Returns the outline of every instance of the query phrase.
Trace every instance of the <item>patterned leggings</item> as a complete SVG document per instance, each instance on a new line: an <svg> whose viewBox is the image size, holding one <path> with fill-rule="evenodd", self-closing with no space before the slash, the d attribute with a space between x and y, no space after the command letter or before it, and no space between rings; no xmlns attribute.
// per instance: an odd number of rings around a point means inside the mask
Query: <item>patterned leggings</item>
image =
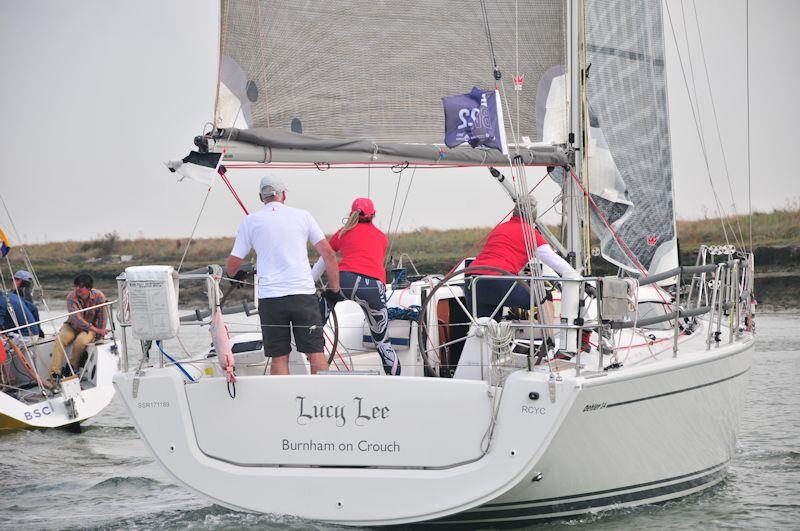
<svg viewBox="0 0 800 531"><path fill-rule="evenodd" d="M344 296L360 305L369 324L371 335L382 361L385 372L389 375L400 375L401 369L399 360L393 347L386 337L388 325L388 314L386 306L385 287L383 283L373 278L346 271L340 271L340 286Z"/></svg>

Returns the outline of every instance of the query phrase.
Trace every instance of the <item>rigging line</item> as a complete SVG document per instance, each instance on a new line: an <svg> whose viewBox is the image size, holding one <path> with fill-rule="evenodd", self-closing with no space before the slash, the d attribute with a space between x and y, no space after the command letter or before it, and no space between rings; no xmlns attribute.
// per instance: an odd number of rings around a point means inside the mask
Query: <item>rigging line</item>
<svg viewBox="0 0 800 531"><path fill-rule="evenodd" d="M412 172L409 184L407 188L403 203L400 212L398 216L397 223L393 234L391 230L391 226L389 227L390 233L393 236L390 240L390 244L389 248L387 252L387 256L391 256L391 252L395 241L396 240L396 236L399 231L399 227L406 204L408 197L410 191L413 184L414 177L416 172L416 165L412 171Z"/></svg>
<svg viewBox="0 0 800 531"><path fill-rule="evenodd" d="M584 194L589 198L590 203L594 209L595 213L606 226L614 237L620 247L628 256L632 264L642 272L642 278L648 277L649 273L639 261L624 241L620 234L616 231L588 192L583 187L575 173L570 168L569 173L572 178L581 189ZM657 291L660 299L667 305L667 302L661 292ZM680 283L680 277L677 282Z"/></svg>
<svg viewBox="0 0 800 531"><path fill-rule="evenodd" d="M687 57L694 95L694 104L696 104L699 121L700 139L701 143L705 142L704 134L702 124L702 119L700 113L700 102L697 94L696 79L693 68L693 64L688 34L688 28L686 20L684 5L684 0L680 0L682 23L683 23L685 40L687 48ZM697 19L696 9L695 11L695 19ZM691 102L691 96L690 98L690 104Z"/></svg>
<svg viewBox="0 0 800 531"><path fill-rule="evenodd" d="M515 0L515 13L514 17L515 23L515 75L520 76L519 67L519 51L518 6L518 0ZM520 96L521 98L522 84L517 91L515 86L516 100L516 119L517 127L520 128ZM518 129L516 132L517 136L521 135Z"/></svg>
<svg viewBox="0 0 800 531"><path fill-rule="evenodd" d="M751 183L750 128L750 103L749 48L749 0L746 0L746 88L747 110L747 167L748 189L749 230L749 248L751 253L753 252L752 229L752 223L753 215L752 206Z"/></svg>
<svg viewBox="0 0 800 531"><path fill-rule="evenodd" d="M730 218L734 218L733 214L729 216L726 210L722 207L722 203L714 187L708 157L707 147L703 138L702 125L702 119L700 115L699 101L695 101L694 105L691 104L691 97L685 72L680 54L678 50L678 57L680 62L687 94L689 98L696 129L700 138L700 144L707 170L709 178L718 208L721 221L726 240L726 244L730 244L727 236L727 232L725 228L726 222L734 239L737 246L744 248L744 240L737 233ZM674 41L677 49L677 40L672 22L668 5L665 3L670 21ZM689 49L689 61L691 66L691 55ZM696 105L696 115L695 113L695 104ZM685 25L684 21L684 29L686 30Z"/></svg>
<svg viewBox="0 0 800 531"><path fill-rule="evenodd" d="M21 237L15 223L1 192L0 195L0 200L2 203L12 229L13 235L18 243L20 250L23 256L23 260L26 266L32 274L36 283L41 290L41 286L35 272L26 248Z"/></svg>
<svg viewBox="0 0 800 531"><path fill-rule="evenodd" d="M2 194L0 192L0 201L2 204L10 223L14 237L19 244L18 246L23 257L23 260L27 269L32 275L34 279L34 288L38 287L39 292L41 297L42 303L46 311L50 311L45 295L43 287L39 279L28 252L19 233ZM50 325L55 334L56 331L56 327L55 323L51 322Z"/></svg>
<svg viewBox="0 0 800 531"><path fill-rule="evenodd" d="M227 177L224 170L223 172L221 168L217 170L217 173L222 179L246 215L250 215L247 209L240 198L238 194Z"/></svg>
<svg viewBox="0 0 800 531"><path fill-rule="evenodd" d="M190 236L181 258L180 262L177 269L177 272L180 273L183 264L188 252L191 243L194 237L197 228L210 194L213 187L214 182L213 180L211 184L208 188L195 222Z"/></svg>
<svg viewBox="0 0 800 531"><path fill-rule="evenodd" d="M537 183L537 184L533 186L529 192L530 193L532 193L540 184L551 175L548 171Z"/></svg>
<svg viewBox="0 0 800 531"><path fill-rule="evenodd" d="M542 275L541 267L537 258L537 247L535 235L535 217L529 201L519 201L517 204L522 218L530 230L523 228L523 235L525 243L531 275L537 277ZM545 314L541 306L541 301L544 297L544 287L542 282L531 281L531 311L544 318ZM525 169L520 158L516 157L515 160L519 178L515 184L519 195L524 197L529 194ZM544 335L547 339L551 338L551 334L545 330Z"/></svg>
<svg viewBox="0 0 800 531"><path fill-rule="evenodd" d="M509 127L511 131L512 135L512 139L514 144L516 153L520 153L519 147L519 143L517 138L517 134L514 127L514 123L512 120L507 97L504 82L500 78L499 83L501 99L503 100L506 112L509 122ZM513 168L513 164L511 160L510 152L506 153L507 159L511 168ZM505 150L508 152L508 149ZM522 166L524 167L524 163Z"/></svg>
<svg viewBox="0 0 800 531"><path fill-rule="evenodd" d="M212 179L203 201L191 233L183 253L176 272L180 273L184 262L198 226L216 179ZM221 163L227 150L224 148L222 153L215 169L217 174L227 182L227 180L224 175L220 170ZM230 185L228 186L244 210L247 211ZM238 117L243 107L240 105L234 117L234 124L238 119ZM233 131L232 127L228 133L228 140L229 142Z"/></svg>
<svg viewBox="0 0 800 531"><path fill-rule="evenodd" d="M391 230L394 218L395 210L401 182L404 169L401 169L398 174L396 189L394 194L392 208L389 222L388 226L392 240L396 235L391 235ZM392 256L388 251L384 260L384 265L386 265ZM393 245L390 242L389 249L390 251Z"/></svg>
<svg viewBox="0 0 800 531"><path fill-rule="evenodd" d="M608 221L602 211L583 187L575 173L570 168L569 173L575 183L577 183L583 193L588 196L591 204L595 208L595 213L600 218L612 234L620 247L636 267L646 276L647 272L646 268L642 265L618 233Z"/></svg>
<svg viewBox="0 0 800 531"><path fill-rule="evenodd" d="M484 28L488 43L489 44L491 61L493 66L494 75L496 79L497 74L499 71L497 67L497 64L493 47L493 43L487 11L486 12L485 0L480 1L484 24Z"/></svg>
<svg viewBox="0 0 800 531"><path fill-rule="evenodd" d="M582 138L583 158L584 162L582 167L583 175L587 190L590 190L589 171L589 162L588 149L589 145L586 124L590 123L588 115L587 74L586 44L587 40L586 35L586 1L581 1L581 32L584 45L581 48L581 61L580 70L581 74L582 112L583 117ZM584 254L583 258L585 271L587 276L591 276L591 231L590 227L589 202L588 197L585 196L583 208L583 221L585 229L584 238Z"/></svg>
<svg viewBox="0 0 800 531"><path fill-rule="evenodd" d="M730 245L727 230L725 226L725 220L727 214L722 206L715 188L713 181L706 151L702 140L700 144L712 192L720 218L724 236L727 245ZM693 105L691 105L691 98L688 85L687 78L677 41L677 39L669 8L669 4L666 0L664 4L667 13L671 31L675 45L685 87L690 100L690 106L696 130L699 136L699 129L698 120Z"/></svg>
<svg viewBox="0 0 800 531"><path fill-rule="evenodd" d="M693 0L693 5L695 21L698 33L698 37L705 74L708 89L720 148L727 181L732 203L731 204L737 225L742 244L744 244L743 232L736 207L736 203L732 187L730 175L722 139L713 93L710 82L710 77L704 51L704 47L696 7L695 1Z"/></svg>
<svg viewBox="0 0 800 531"><path fill-rule="evenodd" d="M522 200L527 189L527 185L524 172L519 172L515 184L517 195L519 199L516 203L521 219L530 226L533 222L531 214L532 214L529 201ZM534 259L536 255L535 246L531 240L529 231L523 229L522 232L528 260Z"/></svg>
<svg viewBox="0 0 800 531"><path fill-rule="evenodd" d="M0 193L0 203L1 201L11 227L13 236L19 244L18 246L23 256L23 260L26 266L34 277L35 282L39 289L43 289L40 284L32 265L29 255L12 217L9 209L5 201L2 193Z"/></svg>
<svg viewBox="0 0 800 531"><path fill-rule="evenodd" d="M523 228L522 232L525 243L528 260L532 276L541 276L540 266L537 259L535 229L535 218L533 214L533 209L528 201L518 201L517 206L520 210L521 217L531 230ZM531 311L537 311L539 316L543 316L540 306L540 302L544 296L542 283L531 281ZM518 166L518 171L519 177L517 183L518 194L526 194L528 189L524 167L519 159L515 159ZM549 337L546 331L545 336Z"/></svg>

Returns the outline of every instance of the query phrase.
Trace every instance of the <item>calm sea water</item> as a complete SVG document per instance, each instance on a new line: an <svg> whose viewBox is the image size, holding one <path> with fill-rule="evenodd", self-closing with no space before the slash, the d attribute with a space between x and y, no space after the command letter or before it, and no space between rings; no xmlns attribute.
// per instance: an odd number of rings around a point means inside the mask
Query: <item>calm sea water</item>
<svg viewBox="0 0 800 531"><path fill-rule="evenodd" d="M81 435L58 430L22 431L0 435L0 529L172 529L179 528L224 529L331 529L329 525L278 516L239 513L211 504L176 483L152 460L126 415L122 403L117 399L101 414L86 423ZM540 525L540 529L690 529L703 528L800 529L800 349L800 314L761 314L757 320L758 340L738 445L726 480L715 488L671 503L609 512L583 518Z"/></svg>

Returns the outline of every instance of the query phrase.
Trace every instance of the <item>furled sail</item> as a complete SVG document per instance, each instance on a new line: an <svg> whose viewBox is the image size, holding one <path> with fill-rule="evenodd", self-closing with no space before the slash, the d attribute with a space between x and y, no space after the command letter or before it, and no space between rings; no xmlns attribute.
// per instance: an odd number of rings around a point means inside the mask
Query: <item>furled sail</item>
<svg viewBox="0 0 800 531"><path fill-rule="evenodd" d="M534 143L542 139L537 132L535 106L539 80L550 67L565 64L565 8L562 0L495 0L485 3L485 15L480 2L411 0L403 2L389 1L290 2L273 0L222 0L221 5L220 63L215 119L220 141L246 138L243 128L266 143L257 144L272 149L268 139L275 138L293 146L289 156L345 143L350 150L366 144L368 153L383 153L383 146L390 145L398 158L404 158L403 145L443 146L425 152L423 160L483 162L483 155L459 157L464 148L444 149L442 96L469 92L473 86L494 89L492 50L507 86L505 106L507 110L506 135L510 142L524 135ZM525 162L547 164L566 163L562 150L540 148L538 153L529 153ZM512 77L525 78L521 91L511 90L511 81ZM265 158L275 160L272 151Z"/></svg>
<svg viewBox="0 0 800 531"><path fill-rule="evenodd" d="M605 221L592 208L592 228L600 239L603 256L616 265L638 273L643 268L651 274L678 266L673 199L673 180L665 78L665 64L661 0L586 0L586 61L589 66L587 86L589 109L588 139L590 192Z"/></svg>

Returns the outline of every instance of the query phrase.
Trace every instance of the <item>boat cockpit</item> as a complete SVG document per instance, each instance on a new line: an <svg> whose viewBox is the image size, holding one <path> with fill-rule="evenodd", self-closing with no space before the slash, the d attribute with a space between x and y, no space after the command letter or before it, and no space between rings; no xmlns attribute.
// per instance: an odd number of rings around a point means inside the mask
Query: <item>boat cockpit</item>
<svg viewBox="0 0 800 531"><path fill-rule="evenodd" d="M626 366L651 362L677 352L680 343L699 338L694 333L702 316L706 316L703 339L709 347L721 341L722 323L739 330L749 309L732 305L749 287L745 257L717 263L678 268L661 275L641 279L609 277L562 278L546 273L504 276L524 286L531 295L531 310L509 307L501 301L491 318L475 316L474 285L487 279L484 275L470 275L468 259L447 275L418 275L410 278L398 269L386 292L389 313L388 338L399 357L404 377L483 380L498 386L514 370L597 375ZM220 288L221 271L213 266L179 275L165 266L130 267L118 280L121 300L131 302L121 313L123 330L132 328L135 339L149 335L160 345L159 365L176 364L191 380L225 375L215 346L183 363L166 356L159 342L177 334L177 326L208 326L216 310L224 314L229 327L237 329L229 341L237 376L269 374L269 358L264 356L260 324L254 303L227 305ZM385 374L361 308L352 301L342 301L327 315L324 332L329 368L324 374ZM201 283L205 307L178 315L179 279L182 284ZM310 368L305 356L295 350L289 355L290 374L309 374ZM136 275L155 275L162 279L161 292L149 285L145 294ZM674 287L683 274L691 277L691 286L682 293ZM670 290L658 284L665 281L673 283ZM135 323L137 311L147 319ZM127 354L122 365L128 366Z"/></svg>

